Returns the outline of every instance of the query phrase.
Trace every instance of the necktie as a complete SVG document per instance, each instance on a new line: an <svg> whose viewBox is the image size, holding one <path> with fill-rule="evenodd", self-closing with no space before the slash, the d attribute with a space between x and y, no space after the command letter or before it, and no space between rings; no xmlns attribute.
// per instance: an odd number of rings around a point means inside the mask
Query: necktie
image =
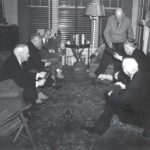
<svg viewBox="0 0 150 150"><path fill-rule="evenodd" d="M20 67L23 69L22 63L21 65L20 63Z"/></svg>
<svg viewBox="0 0 150 150"><path fill-rule="evenodd" d="M117 22L117 28L119 28L120 24L121 23Z"/></svg>

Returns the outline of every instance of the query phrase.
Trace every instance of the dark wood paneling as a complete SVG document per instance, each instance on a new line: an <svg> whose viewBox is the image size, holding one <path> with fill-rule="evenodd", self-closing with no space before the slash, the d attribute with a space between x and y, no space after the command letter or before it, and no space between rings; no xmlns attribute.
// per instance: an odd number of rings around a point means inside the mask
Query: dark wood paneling
<svg viewBox="0 0 150 150"><path fill-rule="evenodd" d="M28 0L18 0L18 18L19 34L19 42L22 43L26 43L28 41L29 37L29 22L28 7Z"/></svg>
<svg viewBox="0 0 150 150"><path fill-rule="evenodd" d="M2 4L2 0L0 0L0 23L2 23L3 19L3 15Z"/></svg>

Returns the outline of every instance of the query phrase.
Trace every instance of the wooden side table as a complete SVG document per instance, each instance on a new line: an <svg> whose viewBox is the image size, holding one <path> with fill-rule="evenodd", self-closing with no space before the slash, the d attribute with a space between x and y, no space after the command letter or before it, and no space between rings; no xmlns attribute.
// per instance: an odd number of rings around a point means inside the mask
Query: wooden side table
<svg viewBox="0 0 150 150"><path fill-rule="evenodd" d="M86 49L84 48L88 48L88 59L87 57L88 61L88 66L89 64L89 60L90 48L90 44L81 45L71 44L65 44L65 66L66 64L66 58L67 60L66 55L66 48L70 48L72 51L73 55L76 59L77 62L79 58L77 57L80 57L76 55L79 55L81 51L81 53Z"/></svg>

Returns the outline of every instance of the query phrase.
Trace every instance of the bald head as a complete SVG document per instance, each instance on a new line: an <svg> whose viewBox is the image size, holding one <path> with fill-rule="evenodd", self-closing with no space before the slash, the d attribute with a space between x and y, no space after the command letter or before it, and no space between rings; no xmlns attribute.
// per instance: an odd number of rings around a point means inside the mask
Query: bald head
<svg viewBox="0 0 150 150"><path fill-rule="evenodd" d="M117 8L115 11L115 15L118 22L120 22L122 19L124 15L122 8Z"/></svg>
<svg viewBox="0 0 150 150"><path fill-rule="evenodd" d="M14 54L20 62L24 62L29 60L28 59L30 55L29 54L29 50L27 45L25 44L18 44L14 49L14 51L13 49Z"/></svg>
<svg viewBox="0 0 150 150"><path fill-rule="evenodd" d="M130 77L132 77L139 69L138 70L138 65L137 61L133 58L125 58L124 60L123 58L122 66L123 70L127 76L128 75Z"/></svg>
<svg viewBox="0 0 150 150"><path fill-rule="evenodd" d="M38 35L34 35L31 37L31 41L34 46L39 49L41 49L42 43L42 38Z"/></svg>

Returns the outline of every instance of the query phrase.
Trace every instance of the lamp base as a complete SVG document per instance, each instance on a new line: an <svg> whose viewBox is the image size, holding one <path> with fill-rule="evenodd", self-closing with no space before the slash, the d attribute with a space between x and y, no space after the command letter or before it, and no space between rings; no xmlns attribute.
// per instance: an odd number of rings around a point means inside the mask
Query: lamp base
<svg viewBox="0 0 150 150"><path fill-rule="evenodd" d="M7 23L8 25L6 18L3 18L2 20L2 24L6 25Z"/></svg>

